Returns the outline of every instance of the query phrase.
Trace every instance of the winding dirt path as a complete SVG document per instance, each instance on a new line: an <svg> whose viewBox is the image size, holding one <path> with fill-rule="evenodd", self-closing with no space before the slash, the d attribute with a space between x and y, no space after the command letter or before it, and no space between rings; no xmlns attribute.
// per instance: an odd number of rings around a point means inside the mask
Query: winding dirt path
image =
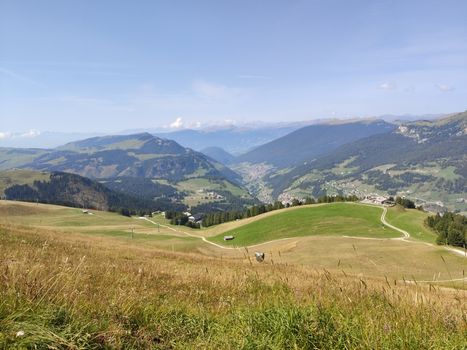
<svg viewBox="0 0 467 350"><path fill-rule="evenodd" d="M394 240L404 240L410 238L410 234L406 231L390 224L387 222L385 218L387 213L387 207L384 207L380 219L381 223L386 226L403 234L403 237L398 238L394 238Z"/></svg>
<svg viewBox="0 0 467 350"><path fill-rule="evenodd" d="M207 240L204 236L200 236L176 229L167 225L161 224L144 217L139 218L155 224L175 232L183 234L187 236L200 239L204 242L220 249L229 250L237 250L254 248L268 244L286 240L297 239L297 237L292 237L272 240L249 246L237 247L227 247ZM385 207L374 205L369 205L367 206L377 207L383 209L380 219L382 224L400 233L404 236L395 238L376 238L366 237L342 236L342 237L355 239L368 240L396 240L406 242L408 243L423 244L434 247L439 247L430 243L410 240L411 236L408 232L391 224L386 221L386 215L388 211L387 207ZM467 252L459 249L443 246L443 248L457 255L467 258Z"/></svg>
<svg viewBox="0 0 467 350"><path fill-rule="evenodd" d="M197 235L192 234L184 231L178 230L174 228L167 225L157 223L145 217L140 217L140 219L142 219L152 223L155 225L166 228L175 232L183 234L187 236L200 239L204 242L208 244L212 245L218 248L225 249L237 249L250 248L248 247L244 247L240 248L234 247L226 247L213 242L207 240L205 237Z"/></svg>
<svg viewBox="0 0 467 350"><path fill-rule="evenodd" d="M183 234L187 236L200 239L204 242L211 245L221 249L230 250L240 250L253 248L271 243L275 243L281 241L290 240L295 238L296 240L296 237L291 237L274 240L269 241L260 243L258 244L248 246L236 247L228 247L212 242L208 240L203 236L201 236L189 233L184 231L178 230L174 228L167 225L157 223L145 217L141 217L140 219L143 219L155 225L160 225L158 226L163 227L175 232Z"/></svg>

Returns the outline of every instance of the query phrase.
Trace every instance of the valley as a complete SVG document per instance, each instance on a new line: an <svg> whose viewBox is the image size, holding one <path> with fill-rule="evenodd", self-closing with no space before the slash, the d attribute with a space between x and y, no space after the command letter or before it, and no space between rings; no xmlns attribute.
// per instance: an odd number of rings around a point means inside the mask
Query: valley
<svg viewBox="0 0 467 350"><path fill-rule="evenodd" d="M319 152L314 149L310 156L300 163L290 163L291 157L281 157L277 159L288 159L289 163L281 163L270 159L269 147L280 147L286 152L294 153L301 151L301 147L295 147L286 137L293 137L294 133L263 146L264 152L259 148L255 151L254 156L245 161L230 166L248 179L247 185L251 192L263 200L270 201L276 198L287 201L293 198L304 198L309 195L316 197L326 194L354 194L360 197L373 193L406 196L416 199L417 205L421 205L432 211L455 210L465 213L467 211L465 173L467 141L467 113L465 112L434 121L425 121L413 122L401 125L391 131L367 136L340 146L332 144L334 135L327 140L330 144ZM298 145L308 143L307 137L313 137L313 125L299 131L304 133L301 142L298 134L295 141ZM356 123L353 127L364 128Z"/></svg>
<svg viewBox="0 0 467 350"><path fill-rule="evenodd" d="M291 348L465 348L465 317L467 252L465 245L466 190L465 185L467 116L466 112L434 120L394 124L375 119L320 123L287 129L237 131L179 132L174 135L196 147L207 146L202 153L170 140L147 133L91 137L50 149L0 149L0 347L104 348ZM242 146L256 145L244 153L233 155L223 149L235 146L234 138L246 137ZM207 135L220 143L214 148Z"/></svg>
<svg viewBox="0 0 467 350"><path fill-rule="evenodd" d="M257 203L279 200L290 203L294 198L317 197L325 195L355 195L362 197L374 193L390 196L405 196L415 199L417 204L433 212L451 210L466 213L467 205L465 177L467 114L463 112L431 121L416 121L403 124L392 124L376 119L311 125L302 127L238 156L233 156L224 150L234 139L236 132L223 130L217 131L167 134L199 147L215 140L220 146L205 148L208 156L185 147L172 140L159 138L148 133L96 137L69 143L51 150L39 149L0 149L0 170L22 169L69 172L93 179L124 193L142 195L148 200L170 201L192 208L199 206L198 212L236 209ZM259 129L256 133L273 136L272 129ZM254 130L248 130L248 137L253 140Z"/></svg>

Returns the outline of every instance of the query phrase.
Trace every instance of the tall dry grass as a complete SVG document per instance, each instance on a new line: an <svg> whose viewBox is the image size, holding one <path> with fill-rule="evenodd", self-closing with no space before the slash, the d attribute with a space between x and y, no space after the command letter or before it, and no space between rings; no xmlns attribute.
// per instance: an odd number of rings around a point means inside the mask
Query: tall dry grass
<svg viewBox="0 0 467 350"><path fill-rule="evenodd" d="M432 286L405 284L399 281L362 279L344 274L281 264L278 256L273 264L259 264L250 259L245 251L245 261L217 259L194 254L171 253L127 244L111 239L76 235L68 236L56 232L10 226L0 226L0 348L77 348L235 349L465 349L467 336L466 301L465 291L444 289Z"/></svg>

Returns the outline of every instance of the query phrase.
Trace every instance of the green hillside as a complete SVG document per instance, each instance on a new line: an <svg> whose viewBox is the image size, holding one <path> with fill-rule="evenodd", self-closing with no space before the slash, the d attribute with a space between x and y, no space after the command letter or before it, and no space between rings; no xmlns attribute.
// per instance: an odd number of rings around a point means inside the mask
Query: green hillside
<svg viewBox="0 0 467 350"><path fill-rule="evenodd" d="M121 209L137 210L149 212L157 210L165 210L168 208L172 210L182 210L187 208L183 205L164 198L152 199L146 198L133 194L126 194L119 191L113 190L96 181L74 174L59 172L41 172L22 169L20 170L4 171L0 171L0 190L1 198L12 200L46 203L75 207L117 211Z"/></svg>
<svg viewBox="0 0 467 350"><path fill-rule="evenodd" d="M286 169L280 173L273 169L268 171L260 178L261 188L270 193L271 199L281 196L304 197L311 194L316 197L326 194L354 194L361 196L374 192L391 195L407 195L415 199L419 205L429 206L440 200L448 209L454 210L467 211L466 185L467 169L467 111L450 117L431 122L415 122L400 125L398 129L391 132L372 136L355 141L339 147L327 155L312 159L299 166Z"/></svg>
<svg viewBox="0 0 467 350"><path fill-rule="evenodd" d="M22 149L0 149L0 168L5 169L18 168L49 172L66 172L101 181L110 188L123 193L149 200L165 198L165 200L192 205L197 205L222 202L223 207L235 206L239 207L256 202L242 186L240 176L222 164L202 154L183 147L174 141L159 138L147 133L142 134L96 137L70 143L52 150ZM223 191L210 197L205 195L193 200L198 191ZM195 188L191 185L189 191L185 191L187 182L196 183L196 181L211 184L203 187ZM218 183L223 184L219 189ZM169 205L164 209L170 209Z"/></svg>
<svg viewBox="0 0 467 350"><path fill-rule="evenodd" d="M419 210L413 209L405 209L400 206L396 206L389 209L386 218L388 222L398 227L410 232L412 238L433 244L436 242L436 238L437 236L429 227L425 225L424 221L430 214Z"/></svg>
<svg viewBox="0 0 467 350"><path fill-rule="evenodd" d="M36 181L48 181L50 178L50 173L46 172L41 172L22 169L17 169L11 170L0 171L0 196L5 196L5 190L10 187L16 185L32 185Z"/></svg>
<svg viewBox="0 0 467 350"><path fill-rule="evenodd" d="M43 149L32 149L10 148L0 148L0 170L4 170L16 168L23 166L23 165L31 162L42 155L46 154L50 151Z"/></svg>
<svg viewBox="0 0 467 350"><path fill-rule="evenodd" d="M233 161L236 163L244 163L257 164L266 163L281 168L297 165L328 153L342 145L372 135L390 132L395 126L380 120L370 120L366 121L352 122L329 124L320 124L307 126L294 131L289 134L258 147L238 157Z"/></svg>
<svg viewBox="0 0 467 350"><path fill-rule="evenodd" d="M380 220L381 208L345 203L333 203L331 204L309 206L283 212L261 219L213 237L209 240L229 246L247 246L284 238L316 235L368 237L375 238L390 238L399 237L400 233L382 226ZM233 235L235 239L224 242L223 237L227 235Z"/></svg>
<svg viewBox="0 0 467 350"><path fill-rule="evenodd" d="M277 349L375 349L463 349L465 344L464 259L442 248L398 240L373 240L323 235L297 237L297 243L281 242L268 245L265 262L254 261L254 249L224 249L205 242L192 231L182 232L170 227L106 212L92 211L92 215L85 215L78 209L32 203L1 201L0 205L0 266L2 273L0 287L0 349L55 348L202 349L272 348ZM284 215L301 220L311 217L315 224L325 218L348 226L348 217L355 217L354 226L378 236L385 235L377 229L380 208L341 203L310 207L290 208L269 217L258 218L257 222L271 230L284 220ZM394 217L409 217L417 212L397 210ZM247 229L255 218L236 223ZM265 225L266 219L281 218L281 222ZM289 222L290 227L299 231L298 226ZM330 222L329 227L340 228Z"/></svg>

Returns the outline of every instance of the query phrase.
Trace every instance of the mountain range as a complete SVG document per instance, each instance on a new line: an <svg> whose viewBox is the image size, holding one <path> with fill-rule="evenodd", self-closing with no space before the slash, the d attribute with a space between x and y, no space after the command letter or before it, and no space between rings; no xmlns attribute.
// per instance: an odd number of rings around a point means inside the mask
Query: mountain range
<svg viewBox="0 0 467 350"><path fill-rule="evenodd" d="M220 147L232 154L240 155L262 145L308 125L321 124L330 124L343 121L336 119L315 119L301 122L277 122L269 123L259 122L253 123L217 124L204 125L195 129L185 128L178 129L162 128L150 128L127 130L112 133L106 132L67 132L28 130L20 132L0 132L0 147L21 148L54 148L73 141L99 136L114 135L126 135L148 133L164 138L173 140L189 148L199 151L209 147ZM373 118L396 124L410 121L421 120L430 120L440 118L443 114L406 115L384 115ZM353 121L346 118L347 123Z"/></svg>
<svg viewBox="0 0 467 350"><path fill-rule="evenodd" d="M236 158L232 163L266 163L281 168L297 165L305 161L311 160L337 148L342 145L349 143L368 136L392 131L397 126L385 122L381 120L369 120L367 121L347 122L327 124L310 125L299 129L256 148Z"/></svg>
<svg viewBox="0 0 467 350"><path fill-rule="evenodd" d="M203 130L184 130L162 135L184 140L183 146L178 142L146 132L128 135L98 136L68 143L52 149L36 148L0 148L0 171L17 168L52 173L73 173L100 183L110 190L147 200L197 207L198 211L227 210L257 203L258 199L264 202L336 194L354 194L362 196L372 193L409 196L422 205L444 207L463 212L467 211L465 179L467 175L467 111L439 119L389 123L380 119L329 121L303 126L288 124L259 130L235 128ZM235 157L228 150L241 148L248 151ZM196 151L190 147L203 150Z"/></svg>
<svg viewBox="0 0 467 350"><path fill-rule="evenodd" d="M159 138L147 133L139 134L96 137L69 143L53 149L16 149L8 148L0 149L0 170L16 168L50 172L60 172L71 173L99 181L114 190L148 199L169 198L173 201L194 206L213 202L216 207L228 207L234 202L240 205L254 202L254 200L243 187L239 175L215 160L188 148L183 147L174 141Z"/></svg>
<svg viewBox="0 0 467 350"><path fill-rule="evenodd" d="M284 125L266 126L261 126L253 128L237 127L233 126L228 128L199 130L182 130L163 133L155 133L156 136L172 139L185 146L197 150L201 150L213 147L219 147L231 154L239 155L265 143L287 134L303 126L301 123L292 123Z"/></svg>
<svg viewBox="0 0 467 350"><path fill-rule="evenodd" d="M257 172L260 176L249 176L257 182L249 182L251 191L260 197L279 198L284 199L309 195L317 196L325 194L355 194L362 196L371 192L390 195L403 195L412 197L423 205L445 205L451 209L466 211L467 141L467 111L445 118L432 121L420 121L405 123L392 128L386 132L378 133L349 142L327 151L317 157L312 155L300 164L266 162L258 157L255 162L244 164L234 169L245 174ZM264 159L269 158L268 149L265 144Z"/></svg>

